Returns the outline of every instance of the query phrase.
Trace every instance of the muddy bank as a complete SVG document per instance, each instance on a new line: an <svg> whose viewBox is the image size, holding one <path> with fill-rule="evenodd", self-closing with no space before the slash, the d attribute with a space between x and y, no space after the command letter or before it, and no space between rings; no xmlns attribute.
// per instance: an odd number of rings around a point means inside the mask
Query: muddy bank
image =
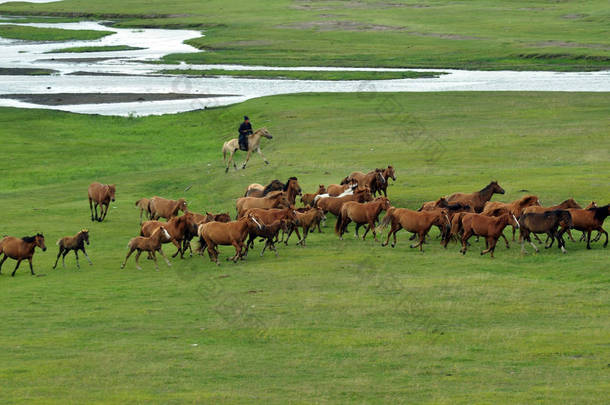
<svg viewBox="0 0 610 405"><path fill-rule="evenodd" d="M0 99L10 99L35 104L53 106L91 104L124 103L135 102L141 102L171 100L194 99L228 96L217 94L195 94L161 93L143 94L135 93L84 93L80 94L70 93L56 93L52 94L4 94L0 95Z"/></svg>

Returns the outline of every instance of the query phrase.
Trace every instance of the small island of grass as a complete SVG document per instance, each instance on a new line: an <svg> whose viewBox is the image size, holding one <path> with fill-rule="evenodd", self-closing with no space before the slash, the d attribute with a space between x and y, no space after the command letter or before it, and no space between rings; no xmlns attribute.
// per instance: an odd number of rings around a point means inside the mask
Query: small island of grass
<svg viewBox="0 0 610 405"><path fill-rule="evenodd" d="M27 40L34 41L57 41L80 40L93 40L98 39L115 33L113 31L83 30L77 30L54 28L44 28L7 24L0 24L0 37L11 39Z"/></svg>

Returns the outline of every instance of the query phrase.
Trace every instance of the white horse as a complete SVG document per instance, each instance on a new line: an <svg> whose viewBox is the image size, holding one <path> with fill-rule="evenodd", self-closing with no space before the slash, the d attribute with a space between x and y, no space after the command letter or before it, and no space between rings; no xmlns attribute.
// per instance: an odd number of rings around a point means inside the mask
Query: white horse
<svg viewBox="0 0 610 405"><path fill-rule="evenodd" d="M242 169L245 169L246 165L250 158L253 151L256 151L263 159L266 164L270 164L269 163L263 154L260 148L260 141L262 136L268 139L273 139L266 127L257 130L252 134L248 136L248 151L246 159L242 165ZM235 169L238 169L233 158L234 153L239 150L239 143L237 138L233 138L223 144L222 150L223 156L223 160L226 165L225 173L226 171L227 173L232 162ZM229 158L227 162L227 152L229 154Z"/></svg>

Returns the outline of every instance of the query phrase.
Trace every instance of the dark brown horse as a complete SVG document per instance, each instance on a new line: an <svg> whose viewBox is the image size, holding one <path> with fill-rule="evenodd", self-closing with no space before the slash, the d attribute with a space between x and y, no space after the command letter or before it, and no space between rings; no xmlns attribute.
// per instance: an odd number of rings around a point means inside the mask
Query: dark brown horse
<svg viewBox="0 0 610 405"><path fill-rule="evenodd" d="M603 227L603 223L610 213L610 205L606 205L601 207L595 207L583 210L581 209L569 209L573 222L573 228L587 234L587 249L591 249L590 243L591 239L591 232L597 230L600 235L604 234L606 238L603 246L607 248L608 242L608 234Z"/></svg>
<svg viewBox="0 0 610 405"><path fill-rule="evenodd" d="M519 219L520 227L520 233L521 249L522 253L527 253L524 246L526 240L532 245L537 252L539 251L538 247L531 242L530 234L543 233L548 235L552 242L544 248L550 248L555 238L558 240L558 247L566 254L565 243L562 237L563 233L568 229L572 227L573 222L570 212L566 210L553 210L540 213L523 213Z"/></svg>
<svg viewBox="0 0 610 405"><path fill-rule="evenodd" d="M70 237L65 237L57 241L57 245L59 246L59 251L53 269L55 269L57 265L59 259L62 255L62 265L65 269L65 257L72 249L75 253L77 268L81 269L80 268L78 255L78 251L81 250L85 256L90 265L93 265L85 250L85 243L89 246L89 232L87 229L83 229L74 236Z"/></svg>
<svg viewBox="0 0 610 405"><path fill-rule="evenodd" d="M386 246L389 242L390 237L393 235L393 242L392 247L396 246L396 233L401 229L417 234L419 237L419 241L416 245L411 245L411 248L419 247L419 251L423 251L423 245L425 242L425 238L433 224L444 228L448 226L449 220L447 211L444 209L440 209L424 211L416 211L408 209L391 207L377 229L379 231L391 224L391 228L388 234L386 241L382 246Z"/></svg>
<svg viewBox="0 0 610 405"><path fill-rule="evenodd" d="M93 182L88 189L88 196L91 214L91 221L97 221L102 222L107 215L110 202L115 202L115 197L116 187L114 184L110 185ZM99 204L100 208L100 213L99 218L97 210Z"/></svg>
<svg viewBox="0 0 610 405"><path fill-rule="evenodd" d="M389 165L387 168L383 169L382 175L385 181L380 182L376 182L376 185L373 191L374 196L378 191L380 195L382 191L385 197L387 197L387 193L388 181L391 178L394 182L396 179L395 170L393 166Z"/></svg>
<svg viewBox="0 0 610 405"><path fill-rule="evenodd" d="M19 238L7 236L0 240L0 255L4 255L0 263L0 275L2 266L7 259L10 258L16 260L17 262L16 266L11 275L14 276L20 264L24 260L28 260L31 272L31 275L35 275L32 264L32 259L35 252L35 248L38 247L45 251L46 251L44 236L39 233L34 236Z"/></svg>
<svg viewBox="0 0 610 405"><path fill-rule="evenodd" d="M485 187L478 192L470 193L455 193L445 197L448 203L460 203L468 205L477 213L479 213L483 211L485 203L491 199L494 193L503 194L505 193L504 189L499 185L497 181L492 181Z"/></svg>
<svg viewBox="0 0 610 405"><path fill-rule="evenodd" d="M376 169L366 174L358 171L352 173L343 180L343 182L348 183L355 183L361 187L366 186L372 191L370 192L374 194L379 191L382 185L386 183L386 179L383 174L385 170L377 168Z"/></svg>
<svg viewBox="0 0 610 405"><path fill-rule="evenodd" d="M351 221L356 224L355 231L355 237L358 238L358 231L361 225L368 225L362 237L364 241L367 234L372 229L374 240L377 241L375 228L377 220L381 211L387 211L390 207L390 201L385 197L378 197L371 202L361 203L353 201L344 203L341 208L335 227L335 231L341 239Z"/></svg>
<svg viewBox="0 0 610 405"><path fill-rule="evenodd" d="M473 213L466 213L462 218L461 224L463 229L461 254L466 254L469 238L474 235L485 237L487 249L481 251L481 256L490 252L493 259L497 240L503 235L503 231L506 226L510 224L519 229L519 223L514 215L510 213L505 213L500 216L496 217Z"/></svg>

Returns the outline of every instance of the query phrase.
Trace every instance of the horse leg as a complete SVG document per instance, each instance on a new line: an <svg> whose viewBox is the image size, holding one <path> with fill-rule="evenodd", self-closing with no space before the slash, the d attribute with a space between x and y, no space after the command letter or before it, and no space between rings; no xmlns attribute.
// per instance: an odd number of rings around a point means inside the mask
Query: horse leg
<svg viewBox="0 0 610 405"><path fill-rule="evenodd" d="M29 257L28 260L31 273L32 276L36 275L35 274L33 270L33 268L32 257Z"/></svg>
<svg viewBox="0 0 610 405"><path fill-rule="evenodd" d="M94 265L93 264L88 255L86 252L85 248L84 247L81 249L83 252L83 253L85 256L90 265Z"/></svg>
<svg viewBox="0 0 610 405"><path fill-rule="evenodd" d="M91 219L92 223L94 221L94 217L93 204L91 197L89 197L89 202L91 215Z"/></svg>
<svg viewBox="0 0 610 405"><path fill-rule="evenodd" d="M14 270L11 275L13 278L16 272L19 267L22 260L23 259L19 259L17 262L16 266Z"/></svg>
<svg viewBox="0 0 610 405"><path fill-rule="evenodd" d="M257 152L263 159L265 163L266 164L268 165L269 163L266 158L263 154L260 148L261 147L257 148Z"/></svg>
<svg viewBox="0 0 610 405"><path fill-rule="evenodd" d="M251 152L253 151L250 150L249 149L245 160L242 165L242 169L245 169L248 162L251 156Z"/></svg>
<svg viewBox="0 0 610 405"><path fill-rule="evenodd" d="M491 237L493 236L488 236L487 238L486 236L487 249L481 251L481 255L492 252L491 253L491 257L493 258L493 251L494 251L497 240L498 239Z"/></svg>
<svg viewBox="0 0 610 405"><path fill-rule="evenodd" d="M155 250L153 250L150 252L154 261L155 269L155 271L159 272L158 264L156 256L156 254ZM137 261L137 257L136 255L136 259Z"/></svg>
<svg viewBox="0 0 610 405"><path fill-rule="evenodd" d="M209 257L212 262L217 264L218 266L219 264L217 259L217 255L215 254L215 250L213 246L209 244L208 244L207 248Z"/></svg>
<svg viewBox="0 0 610 405"><path fill-rule="evenodd" d="M182 260L183 258L184 260L182 248L180 243L174 239L172 239L172 243L177 247L177 249L176 253L172 255L172 258L175 258L179 253L180 255Z"/></svg>
<svg viewBox="0 0 610 405"><path fill-rule="evenodd" d="M468 231L463 233L462 238L462 248L460 251L461 253L465 255L467 250L468 240L472 235L472 231L470 230Z"/></svg>
<svg viewBox="0 0 610 405"><path fill-rule="evenodd" d="M356 222L355 225L355 233L354 237L358 239L359 238L358 231L361 226L361 224ZM363 236L363 241L365 237L367 232L368 232L368 229L365 229L365 232Z"/></svg>
<svg viewBox="0 0 610 405"><path fill-rule="evenodd" d="M136 267L138 270L142 270L142 268L139 263L139 258L142 252L142 250L138 249L137 248L137 252L135 257ZM156 258L154 258L154 259L156 263Z"/></svg>
<svg viewBox="0 0 610 405"><path fill-rule="evenodd" d="M303 230L303 238L297 243L300 243L303 247L306 246L306 240L309 230L309 226L305 226Z"/></svg>
<svg viewBox="0 0 610 405"><path fill-rule="evenodd" d="M555 239L555 235L554 231L549 231L548 233L547 231L548 238L546 238L551 240L551 241L549 245L545 245L545 249L551 248L553 244Z"/></svg>
<svg viewBox="0 0 610 405"><path fill-rule="evenodd" d="M591 233L593 231L589 230L587 232L587 249L591 249L590 243Z"/></svg>
<svg viewBox="0 0 610 405"><path fill-rule="evenodd" d="M506 246L506 248L509 249L510 247L508 239L506 237L503 232L499 235L504 239ZM513 241L515 241L514 234L514 232L513 235ZM513 232L515 231L514 227L513 229Z"/></svg>
<svg viewBox="0 0 610 405"><path fill-rule="evenodd" d="M57 255L56 261L53 267L52 268L52 269L56 269L57 264L60 257L62 253L63 249L60 247L59 251Z"/></svg>
<svg viewBox="0 0 610 405"><path fill-rule="evenodd" d="M121 266L121 268L122 270L125 266L127 260L133 252L136 249L131 248L130 249L126 256L124 261Z"/></svg>
<svg viewBox="0 0 610 405"><path fill-rule="evenodd" d="M78 250L76 249L75 251L74 249L76 261L77 267L79 270L80 268L80 267L78 255Z"/></svg>
<svg viewBox="0 0 610 405"><path fill-rule="evenodd" d="M241 256L242 246L242 244L236 241L233 241L232 245L234 246L236 251L235 256L230 260L233 260L234 263L238 263L237 262Z"/></svg>
<svg viewBox="0 0 610 405"><path fill-rule="evenodd" d="M107 204L102 203L100 206L101 206L100 217L101 215L100 222L101 222L104 220L108 212L109 208L109 203ZM104 208L105 206L105 210Z"/></svg>
<svg viewBox="0 0 610 405"><path fill-rule="evenodd" d="M0 262L0 273L1 275L1 270L2 266L7 259L8 257L5 253L4 256Z"/></svg>

